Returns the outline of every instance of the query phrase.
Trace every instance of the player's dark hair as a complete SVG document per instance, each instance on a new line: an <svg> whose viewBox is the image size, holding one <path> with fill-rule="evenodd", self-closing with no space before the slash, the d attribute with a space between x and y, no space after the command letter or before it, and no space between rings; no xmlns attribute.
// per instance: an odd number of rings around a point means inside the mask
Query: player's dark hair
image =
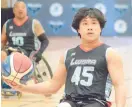
<svg viewBox="0 0 132 107"><path fill-rule="evenodd" d="M104 16L102 12L99 10L95 8L80 8L76 14L75 15L72 22L72 27L77 31L79 29L79 25L82 19L88 16L88 17L92 18L96 18L99 22L101 29L103 29L105 25L106 21ZM79 32L78 35L80 36Z"/></svg>

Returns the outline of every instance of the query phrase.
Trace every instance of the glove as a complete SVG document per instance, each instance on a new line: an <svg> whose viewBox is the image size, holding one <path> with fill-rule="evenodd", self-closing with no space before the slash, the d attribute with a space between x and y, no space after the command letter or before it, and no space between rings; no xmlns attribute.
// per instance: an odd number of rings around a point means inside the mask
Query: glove
<svg viewBox="0 0 132 107"><path fill-rule="evenodd" d="M36 58L35 61L36 62L38 63L41 59L42 58L42 54L43 53L39 52L37 53L36 53L34 57Z"/></svg>

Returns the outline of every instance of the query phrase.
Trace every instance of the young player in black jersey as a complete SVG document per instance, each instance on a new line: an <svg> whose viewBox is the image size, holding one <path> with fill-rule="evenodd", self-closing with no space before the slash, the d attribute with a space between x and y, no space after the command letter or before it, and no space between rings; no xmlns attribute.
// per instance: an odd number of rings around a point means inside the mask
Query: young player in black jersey
<svg viewBox="0 0 132 107"><path fill-rule="evenodd" d="M123 70L123 66L121 58L119 54L113 49L109 46L103 43L100 39L101 33L103 28L104 28L106 21L104 16L100 10L93 8L81 8L75 15L73 19L72 26L78 33L79 36L81 40L80 44L74 48L67 50L67 52L63 55L60 58L59 64L57 69L53 77L50 81L44 82L39 84L24 86L21 85L14 88L20 91L33 93L36 94L40 94L55 93L60 89L63 84L65 84L65 94L58 107L108 107L106 99L106 95L105 91L107 90L107 82L109 74L115 89L115 97L116 107L123 107L125 106L126 96Z"/></svg>

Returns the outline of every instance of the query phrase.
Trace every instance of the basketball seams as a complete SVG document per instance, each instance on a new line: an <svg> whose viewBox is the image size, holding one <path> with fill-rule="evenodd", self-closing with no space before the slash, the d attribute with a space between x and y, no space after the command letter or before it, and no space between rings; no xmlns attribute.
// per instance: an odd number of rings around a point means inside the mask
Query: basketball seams
<svg viewBox="0 0 132 107"><path fill-rule="evenodd" d="M13 79L11 83L11 85L13 81L14 84L14 81L19 73L19 71L20 71L23 64L23 60L21 60L21 64L18 70L18 73L16 70L17 73L14 77Z"/></svg>
<svg viewBox="0 0 132 107"><path fill-rule="evenodd" d="M10 57L10 71L11 71L9 76L8 77L4 77L5 79L9 79L11 84L14 85L20 84L21 83L20 80L25 76L33 69L33 65L31 61L29 61L30 63L26 70L25 69L23 70L27 72L20 72L21 68L23 67L25 63L24 64L25 59L24 61L25 58L22 59L20 63L22 64L19 66L19 70L18 68L16 72L15 68L13 64L15 64L13 62L15 61L13 59L16 54L11 54ZM27 57L27 58L29 57L25 56L23 57Z"/></svg>

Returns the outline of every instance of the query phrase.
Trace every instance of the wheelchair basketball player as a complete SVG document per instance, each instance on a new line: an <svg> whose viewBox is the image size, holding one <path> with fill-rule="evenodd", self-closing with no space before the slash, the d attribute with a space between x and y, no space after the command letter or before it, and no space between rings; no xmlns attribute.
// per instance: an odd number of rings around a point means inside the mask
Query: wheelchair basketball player
<svg viewBox="0 0 132 107"><path fill-rule="evenodd" d="M110 107L107 103L105 90L106 91L107 87L107 79L109 75L112 81L112 83L115 89L115 99L116 107L125 107L126 95L126 90L124 80L123 67L122 60L119 54L110 46L102 42L100 38L102 30L105 26L106 20L102 12L99 10L95 8L82 8L78 10L78 11L75 15L72 22L72 26L78 33L79 38L80 36L80 44L73 48L67 50L64 55L63 54L60 58L58 67L52 79L48 81L37 84L31 85L21 86L23 85L17 86L11 86L15 89L23 92L27 92L37 94L47 94L56 93L65 83L65 94L58 107ZM107 93L110 94L110 93L109 89Z"/></svg>
<svg viewBox="0 0 132 107"><path fill-rule="evenodd" d="M49 43L49 41L45 34L45 32L43 28L38 20L34 19L28 17L27 14L26 4L22 1L17 1L14 5L13 10L15 17L12 19L7 20L4 25L2 31L1 43L2 47L1 57L1 61L3 61L5 60L7 55L11 54L11 51L5 51L4 47L7 45L8 45L8 47L16 48L19 47L24 50L26 56L29 56L31 52L35 50L35 37L36 39L37 37L41 44L40 43L40 48L38 52L35 54L36 60L34 61L39 62L41 60L42 54L47 47ZM5 88L10 89L11 87L4 83L3 82L2 88Z"/></svg>

